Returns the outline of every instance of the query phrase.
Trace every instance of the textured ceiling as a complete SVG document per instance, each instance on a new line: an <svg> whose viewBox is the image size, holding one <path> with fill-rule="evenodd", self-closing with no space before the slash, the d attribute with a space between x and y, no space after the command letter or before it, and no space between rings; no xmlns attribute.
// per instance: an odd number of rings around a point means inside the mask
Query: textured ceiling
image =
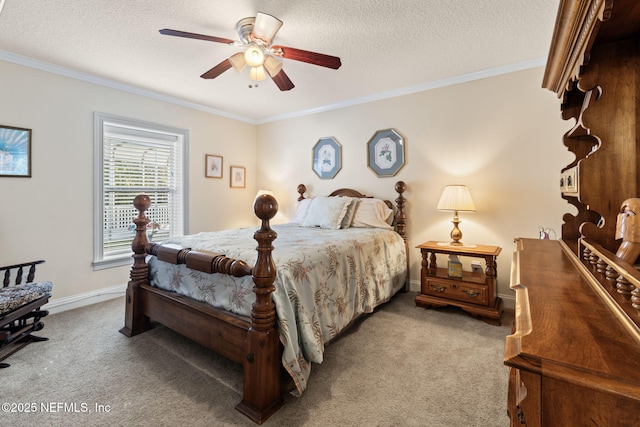
<svg viewBox="0 0 640 427"><path fill-rule="evenodd" d="M6 0L0 16L0 60L49 66L54 70L71 70L81 76L93 76L192 103L200 107L257 123L419 89L428 85L494 69L503 70L542 64L548 52L558 6L557 0L273 0ZM296 87L289 92L280 92L272 81L266 80L257 88L250 89L247 69L240 75L232 68L214 80L204 80L198 76L241 49L218 43L160 35L158 29L168 28L238 40L235 23L243 17L255 16L256 10L273 15L284 22L273 43L338 56L342 59L342 68L334 70L285 59L284 68Z"/></svg>

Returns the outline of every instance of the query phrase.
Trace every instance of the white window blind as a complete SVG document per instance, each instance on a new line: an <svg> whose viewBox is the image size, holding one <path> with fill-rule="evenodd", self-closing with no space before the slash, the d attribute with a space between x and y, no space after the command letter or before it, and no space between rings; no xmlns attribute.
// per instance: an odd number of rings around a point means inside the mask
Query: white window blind
<svg viewBox="0 0 640 427"><path fill-rule="evenodd" d="M151 198L151 206L146 214L151 222L147 234L155 241L161 241L167 238L184 234L186 227L186 195L185 168L187 131L96 113L96 125L101 131L101 135L96 135L96 158L96 194L96 219L94 268L102 268L131 262L131 243L134 237L133 220L139 212L133 207L133 198L142 192Z"/></svg>

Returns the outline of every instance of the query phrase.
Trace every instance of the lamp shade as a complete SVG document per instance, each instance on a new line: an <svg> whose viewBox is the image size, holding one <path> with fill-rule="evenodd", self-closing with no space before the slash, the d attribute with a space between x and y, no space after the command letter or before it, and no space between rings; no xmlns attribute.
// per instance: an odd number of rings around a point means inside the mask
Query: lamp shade
<svg viewBox="0 0 640 427"><path fill-rule="evenodd" d="M261 81L267 78L266 77L265 71L263 66L259 66L257 67L251 67L250 72L250 79L253 81Z"/></svg>
<svg viewBox="0 0 640 427"><path fill-rule="evenodd" d="M267 56L264 62L264 67L271 77L275 77L281 70L282 68L282 62L278 61L274 58L271 56Z"/></svg>
<svg viewBox="0 0 640 427"><path fill-rule="evenodd" d="M247 64L243 53L238 52L230 57L229 60L234 68L239 72L243 71Z"/></svg>
<svg viewBox="0 0 640 427"><path fill-rule="evenodd" d="M258 12L255 19L253 30L251 35L253 39L259 39L262 43L266 45L270 44L272 39L283 24L282 21L270 15L264 13Z"/></svg>
<svg viewBox="0 0 640 427"><path fill-rule="evenodd" d="M466 185L449 185L445 187L437 206L437 210L446 211L466 211L475 212L476 210L469 191Z"/></svg>

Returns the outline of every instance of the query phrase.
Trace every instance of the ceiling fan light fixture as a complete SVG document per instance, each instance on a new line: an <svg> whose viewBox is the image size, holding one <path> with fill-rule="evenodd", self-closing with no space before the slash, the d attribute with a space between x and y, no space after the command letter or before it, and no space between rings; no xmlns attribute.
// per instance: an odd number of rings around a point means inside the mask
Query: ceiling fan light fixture
<svg viewBox="0 0 640 427"><path fill-rule="evenodd" d="M255 44L250 44L247 48L244 53L244 58L246 62L250 67L258 67L263 65L265 59L265 55L263 49Z"/></svg>
<svg viewBox="0 0 640 427"><path fill-rule="evenodd" d="M237 72L242 72L246 66L247 64L243 53L239 52L229 57L229 60Z"/></svg>
<svg viewBox="0 0 640 427"><path fill-rule="evenodd" d="M264 62L264 67L270 76L273 77L278 74L281 70L283 66L282 62L281 62L277 60L273 57L271 56L267 56Z"/></svg>
<svg viewBox="0 0 640 427"><path fill-rule="evenodd" d="M261 81L266 79L265 68L261 65L256 67L251 67L250 72L250 77L252 81Z"/></svg>
<svg viewBox="0 0 640 427"><path fill-rule="evenodd" d="M253 40L258 40L265 45L268 45L283 24L283 22L277 18L271 15L260 12L257 12L251 36Z"/></svg>
<svg viewBox="0 0 640 427"><path fill-rule="evenodd" d="M234 54L221 62L200 76L204 79L214 79L233 67L239 74L249 65L251 82L250 87L258 87L257 82L266 79L267 72L276 86L282 91L289 91L295 87L283 68L282 62L278 58L296 61L333 69L338 69L341 65L341 58L320 53L278 45L272 45L272 41L283 24L281 20L269 14L258 12L256 16L244 18L237 22L236 27L240 41L235 41L231 39L165 28L159 30L160 34L219 43L238 48L244 49L244 51ZM1 10L6 0L0 0L0 12Z"/></svg>

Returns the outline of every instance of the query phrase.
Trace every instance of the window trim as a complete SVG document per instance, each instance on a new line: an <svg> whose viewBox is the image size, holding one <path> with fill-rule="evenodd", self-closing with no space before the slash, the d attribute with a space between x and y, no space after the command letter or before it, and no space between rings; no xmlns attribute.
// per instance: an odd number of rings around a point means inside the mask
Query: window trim
<svg viewBox="0 0 640 427"><path fill-rule="evenodd" d="M104 185L103 181L104 163L104 135L105 125L113 124L124 127L138 128L155 132L172 134L182 140L182 165L183 175L182 179L183 187L182 207L183 211L183 229L186 233L188 229L188 203L189 187L188 183L189 171L189 130L123 117L94 111L94 214L93 222L94 234L94 243L93 270L99 270L132 264L131 253L104 257L103 222L103 207Z"/></svg>

